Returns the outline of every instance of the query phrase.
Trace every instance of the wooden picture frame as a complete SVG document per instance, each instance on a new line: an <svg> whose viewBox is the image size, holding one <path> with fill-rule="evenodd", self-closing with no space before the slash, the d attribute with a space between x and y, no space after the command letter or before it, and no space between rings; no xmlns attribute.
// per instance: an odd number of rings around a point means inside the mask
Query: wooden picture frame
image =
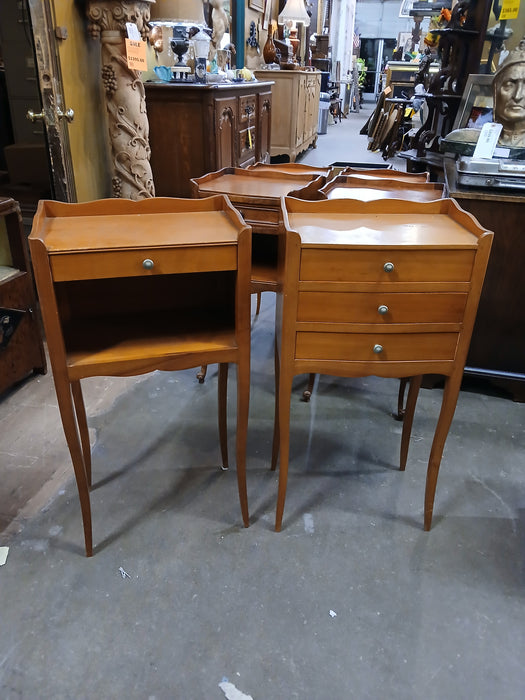
<svg viewBox="0 0 525 700"><path fill-rule="evenodd" d="M273 0L265 0L265 5L262 26L263 30L268 30L270 23L272 19L272 6Z"/></svg>
<svg viewBox="0 0 525 700"><path fill-rule="evenodd" d="M488 121L492 121L492 116L493 98L492 85L494 76L491 74L470 74L468 78L460 103L454 124L453 129L470 128L481 128L482 124Z"/></svg>
<svg viewBox="0 0 525 700"><path fill-rule="evenodd" d="M248 0L248 4L249 8L259 12L264 12L264 0Z"/></svg>

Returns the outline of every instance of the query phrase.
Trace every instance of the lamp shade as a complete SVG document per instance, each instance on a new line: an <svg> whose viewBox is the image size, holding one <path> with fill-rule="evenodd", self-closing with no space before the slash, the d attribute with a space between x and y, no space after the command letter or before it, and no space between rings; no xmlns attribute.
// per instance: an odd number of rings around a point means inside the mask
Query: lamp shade
<svg viewBox="0 0 525 700"><path fill-rule="evenodd" d="M306 11L304 0L287 0L284 8L278 17L278 24L284 24L289 21L300 22L309 27L310 22L310 18Z"/></svg>

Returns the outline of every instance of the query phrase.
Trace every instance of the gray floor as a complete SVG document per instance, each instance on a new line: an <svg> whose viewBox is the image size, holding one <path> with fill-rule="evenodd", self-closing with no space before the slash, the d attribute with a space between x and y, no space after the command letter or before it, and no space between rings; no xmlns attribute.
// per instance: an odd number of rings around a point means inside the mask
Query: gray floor
<svg viewBox="0 0 525 700"><path fill-rule="evenodd" d="M349 698L522 700L525 695L524 543L525 539L524 406L482 388L462 390L441 466L432 531L422 532L425 468L442 391L421 390L406 473L397 470L401 424L392 419L398 388L397 380L318 378L310 404L300 401L306 378L296 379L293 399L290 473L283 532L273 532L277 479L269 470L273 413L273 296L265 293L261 314L253 321L252 376L248 461L251 528L242 528L234 470L220 472L216 424L216 370L212 367L204 385L196 383L195 371L153 374L131 379L92 379L84 383L92 439L95 487L92 498L96 554L85 559L78 502L50 375L30 379L0 400L0 514L4 522L0 545L10 545L8 560L0 570L0 698L208 700L251 696L255 700L345 700ZM356 134L368 114L365 110L330 128L302 162L383 161L380 155L366 151L366 138Z"/></svg>

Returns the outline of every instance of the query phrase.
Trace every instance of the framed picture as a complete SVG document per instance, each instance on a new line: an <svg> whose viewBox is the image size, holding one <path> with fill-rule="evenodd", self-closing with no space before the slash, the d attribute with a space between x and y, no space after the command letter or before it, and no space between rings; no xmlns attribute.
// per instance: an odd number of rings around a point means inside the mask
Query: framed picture
<svg viewBox="0 0 525 700"><path fill-rule="evenodd" d="M248 4L249 8L250 8L257 11L262 12L264 11L264 0L248 0Z"/></svg>
<svg viewBox="0 0 525 700"><path fill-rule="evenodd" d="M271 22L272 8L272 0L266 0L265 5L263 20L262 27L265 30L267 30L269 26L270 20Z"/></svg>
<svg viewBox="0 0 525 700"><path fill-rule="evenodd" d="M457 115L453 126L454 130L464 128L481 128L484 123L492 121L493 99L492 89L493 75L489 74L471 74L468 78L460 103Z"/></svg>

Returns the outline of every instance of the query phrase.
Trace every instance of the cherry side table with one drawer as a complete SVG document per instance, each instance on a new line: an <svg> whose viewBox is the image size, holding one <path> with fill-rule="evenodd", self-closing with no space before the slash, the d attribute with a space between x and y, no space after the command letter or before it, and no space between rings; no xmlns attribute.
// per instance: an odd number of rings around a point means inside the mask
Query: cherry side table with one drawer
<svg viewBox="0 0 525 700"><path fill-rule="evenodd" d="M202 200L155 198L136 201L114 199L75 204L40 201L29 240L60 412L78 486L87 557L93 554L90 500L91 460L87 421L81 388L81 379L96 376L134 376L157 370L182 370L204 363L219 363L219 434L224 468L228 466L226 443L226 402L228 362L237 364L237 418L236 451L238 489L244 525L248 527L248 512L245 465L249 394L250 352L250 280L251 230L224 196Z"/></svg>

